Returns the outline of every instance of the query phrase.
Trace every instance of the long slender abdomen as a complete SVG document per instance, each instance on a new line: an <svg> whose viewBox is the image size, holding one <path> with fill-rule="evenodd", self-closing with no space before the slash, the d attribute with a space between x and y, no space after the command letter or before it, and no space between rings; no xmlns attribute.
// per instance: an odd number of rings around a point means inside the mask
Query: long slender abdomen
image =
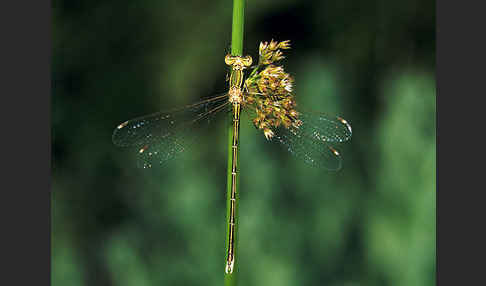
<svg viewBox="0 0 486 286"><path fill-rule="evenodd" d="M236 194L237 186L238 164L238 149L239 131L240 109L241 107L239 103L233 103L233 129L232 152L232 169L231 192L230 207L229 232L227 256L227 264L225 269L226 273L232 273L234 266L234 258L235 254L234 252L235 248L234 248L236 232L235 230L236 222Z"/></svg>

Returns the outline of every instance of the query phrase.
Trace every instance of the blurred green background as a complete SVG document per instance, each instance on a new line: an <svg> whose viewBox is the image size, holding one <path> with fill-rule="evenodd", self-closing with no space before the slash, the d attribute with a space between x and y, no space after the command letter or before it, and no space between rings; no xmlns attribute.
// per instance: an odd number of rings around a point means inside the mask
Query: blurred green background
<svg viewBox="0 0 486 286"><path fill-rule="evenodd" d="M287 53L286 70L295 76L297 100L302 107L346 118L353 126L353 139L338 148L343 156L343 169L336 173L312 168L294 158L282 148L269 142L246 121L241 128L241 146L239 272L239 285L394 285L435 285L436 138L435 37L435 1L406 1L328 1L247 1L244 52L256 58L259 41L291 39L292 49ZM224 55L230 49L232 1L139 1L107 0L67 1L53 0L52 5L52 285L120 285L222 285L224 262L227 137L225 120L213 121L214 128L199 137L197 146L162 168L143 170L136 168L136 150L116 148L111 141L112 132L119 123L137 116L190 103L226 89Z"/></svg>

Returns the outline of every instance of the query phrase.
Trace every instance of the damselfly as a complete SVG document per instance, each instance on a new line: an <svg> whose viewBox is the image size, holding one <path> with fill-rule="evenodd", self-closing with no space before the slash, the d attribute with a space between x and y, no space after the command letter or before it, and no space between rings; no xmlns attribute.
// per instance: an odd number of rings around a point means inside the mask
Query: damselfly
<svg viewBox="0 0 486 286"><path fill-rule="evenodd" d="M330 170L338 170L341 166L341 158L339 153L332 145L346 141L351 138L352 130L347 121L340 117L331 118L321 114L301 112L297 111L293 93L293 78L276 63L284 58L282 51L290 48L289 41L278 42L273 41L260 43L258 63L252 69L248 77L244 78L244 70L251 67L252 60L249 56L243 57L227 55L224 62L231 67L228 92L208 98L202 101L173 111L157 113L127 121L119 125L113 133L113 143L119 146L138 146L140 166L145 169L161 164L184 151L189 143L193 130L224 111L232 113L233 126L232 149L232 185L229 228L229 243L227 251L227 260L226 273L232 273L234 263L234 240L236 188L238 167L238 142L241 111L247 112L256 128L262 130L267 140L282 144L288 151L308 164Z"/></svg>

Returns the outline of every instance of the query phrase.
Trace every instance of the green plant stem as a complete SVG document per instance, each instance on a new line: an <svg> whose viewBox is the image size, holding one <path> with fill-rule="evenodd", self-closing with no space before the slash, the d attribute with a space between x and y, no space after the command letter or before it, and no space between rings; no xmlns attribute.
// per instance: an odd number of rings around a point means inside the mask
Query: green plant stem
<svg viewBox="0 0 486 286"><path fill-rule="evenodd" d="M232 34L231 51L232 55L237 56L242 56L243 46L244 21L244 16L245 0L233 0L233 11L232 30Z"/></svg>
<svg viewBox="0 0 486 286"><path fill-rule="evenodd" d="M242 56L243 44L244 18L244 14L245 0L233 0L232 36L231 49L231 54L234 56ZM227 221L226 225L229 225L231 200L232 168L232 164L231 160L232 156L233 124L233 114L229 113L228 138L228 154L227 177ZM236 275L238 271L238 260L235 259L235 264L233 272L231 274L225 273L224 280L225 286L232 286L237 285L236 279ZM239 193L237 188L236 193L236 200L235 204L236 210L235 216L236 220L235 231L234 253L238 254L238 219L238 201ZM227 228L225 251L225 257L224 266L226 266L226 252L229 242L228 238L229 232L229 228ZM236 186L238 187L239 183L239 175L237 175L237 182ZM237 153L239 157L239 149Z"/></svg>

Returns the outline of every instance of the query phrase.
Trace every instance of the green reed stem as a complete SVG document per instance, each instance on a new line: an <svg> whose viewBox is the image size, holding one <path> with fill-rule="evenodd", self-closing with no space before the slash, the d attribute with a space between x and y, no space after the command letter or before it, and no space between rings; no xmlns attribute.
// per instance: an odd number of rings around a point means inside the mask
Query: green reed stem
<svg viewBox="0 0 486 286"><path fill-rule="evenodd" d="M245 0L233 0L232 36L231 49L231 54L234 56L242 56L243 46L244 16ZM233 116L231 112L229 115L228 134L228 154L227 177L227 225L229 225L230 214L232 173L232 161L231 163L232 153L233 127ZM233 286L237 285L236 279L236 275L238 271L238 265L239 261L237 256L235 263L234 271L230 274L225 273L224 280L225 286ZM236 191L236 201L235 205L236 209L235 217L236 217L234 254L238 255L238 219L238 201L239 193L238 189ZM224 266L226 266L226 252L229 242L228 238L229 234L229 226L227 229L225 249L225 259ZM239 184L239 175L237 175L237 187ZM237 157L239 157L239 153Z"/></svg>

